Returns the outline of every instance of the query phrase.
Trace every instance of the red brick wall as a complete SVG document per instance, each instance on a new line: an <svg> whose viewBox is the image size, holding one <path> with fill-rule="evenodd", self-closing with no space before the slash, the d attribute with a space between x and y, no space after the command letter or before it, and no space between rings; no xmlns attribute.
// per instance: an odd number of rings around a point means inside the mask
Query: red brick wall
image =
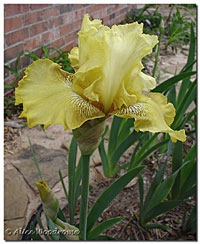
<svg viewBox="0 0 200 244"><path fill-rule="evenodd" d="M59 47L65 50L70 50L72 47L77 45L77 33L80 29L83 16L87 13L91 15L95 18L102 19L104 24L110 26L119 22L124 19L128 11L134 7L133 5L129 4L4 4L4 36L5 34L4 45L5 49L4 56L4 63L13 69L17 56L23 51L30 51L35 53L40 56L42 55L41 46L42 45L54 47ZM28 57L22 57L19 64L19 68L23 69L29 65L31 61ZM5 84L11 84L14 78L15 78L9 71L5 70Z"/></svg>

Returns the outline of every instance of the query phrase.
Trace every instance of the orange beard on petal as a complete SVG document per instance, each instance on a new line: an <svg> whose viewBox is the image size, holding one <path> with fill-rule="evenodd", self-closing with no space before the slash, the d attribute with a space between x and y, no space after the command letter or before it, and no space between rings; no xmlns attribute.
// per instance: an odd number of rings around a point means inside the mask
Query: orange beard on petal
<svg viewBox="0 0 200 244"><path fill-rule="evenodd" d="M104 112L104 107L102 103L96 101L92 101L91 104L93 105L97 108L103 112Z"/></svg>
<svg viewBox="0 0 200 244"><path fill-rule="evenodd" d="M108 113L112 113L114 110L114 105L113 102L110 108Z"/></svg>

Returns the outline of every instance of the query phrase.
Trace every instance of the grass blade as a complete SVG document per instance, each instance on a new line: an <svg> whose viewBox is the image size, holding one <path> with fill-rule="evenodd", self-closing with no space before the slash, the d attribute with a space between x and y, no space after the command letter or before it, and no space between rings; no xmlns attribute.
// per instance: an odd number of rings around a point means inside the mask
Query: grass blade
<svg viewBox="0 0 200 244"><path fill-rule="evenodd" d="M145 217L144 222L147 223L151 220L155 218L161 214L165 213L165 212L169 211L174 208L178 206L184 202L182 201L168 200L170 201L163 202L157 205L150 210L145 214Z"/></svg>
<svg viewBox="0 0 200 244"><path fill-rule="evenodd" d="M65 187L64 180L63 182L63 178L60 168L59 171L59 175L62 186L65 194L66 199L68 200L68 196L67 191Z"/></svg>
<svg viewBox="0 0 200 244"><path fill-rule="evenodd" d="M121 129L120 127L119 135L117 141L117 148L130 134L130 128L134 127L134 119L130 118L126 120L122 127Z"/></svg>
<svg viewBox="0 0 200 244"><path fill-rule="evenodd" d="M172 128L176 128L176 125L180 123L183 116L185 112L189 106L196 97L197 93L196 86L197 84L195 80L194 82L192 82L190 87L184 97L184 101L183 99L182 101L178 108L177 107L177 112L173 123Z"/></svg>
<svg viewBox="0 0 200 244"><path fill-rule="evenodd" d="M123 220L125 218L123 217L117 217L119 218L114 218L104 221L101 223L99 225L89 232L87 239L88 240L93 240L94 238L98 238L99 235L103 232L111 227L117 223Z"/></svg>
<svg viewBox="0 0 200 244"><path fill-rule="evenodd" d="M38 172L41 180L42 180L42 176L39 166L38 161L37 161L35 153L32 146L30 138L28 136L29 145L34 159Z"/></svg>
<svg viewBox="0 0 200 244"><path fill-rule="evenodd" d="M109 138L108 149L108 156L110 159L112 155L115 150L117 143L118 133L120 126L120 125L122 121L124 119L116 116L115 115L112 122L111 129Z"/></svg>
<svg viewBox="0 0 200 244"><path fill-rule="evenodd" d="M70 224L73 224L74 218L74 214L75 210L74 207L74 203L75 185L75 175L76 163L77 147L77 143L74 137L73 137L71 141L71 142L68 155L68 180L69 178L68 187L68 196L69 208Z"/></svg>
<svg viewBox="0 0 200 244"><path fill-rule="evenodd" d="M122 190L135 176L141 172L141 170L145 168L145 166L140 166L138 167L133 169L129 171L118 179L107 188L96 201L92 207L89 213L88 218L88 222L87 231L89 232L96 222L104 210L105 209L107 208L110 203Z"/></svg>
<svg viewBox="0 0 200 244"><path fill-rule="evenodd" d="M152 90L152 92L161 92L161 93L167 90L175 84L183 79L190 77L195 74L196 74L196 71L192 71L190 72L182 73L175 76L171 78L170 78L164 82L162 83Z"/></svg>
<svg viewBox="0 0 200 244"><path fill-rule="evenodd" d="M148 211L153 208L159 204L166 198L170 191L174 183L178 173L179 173L182 167L188 163L189 162L186 162L179 168L170 176L164 181L158 185L155 191L152 196L150 201L147 207L148 208L144 210L147 211Z"/></svg>
<svg viewBox="0 0 200 244"><path fill-rule="evenodd" d="M145 199L144 205L144 209L147 209L148 206L155 191L163 179L167 164L167 161L172 151L172 141L170 140L168 144L168 147L167 158L165 162L161 168L157 173L152 182Z"/></svg>
<svg viewBox="0 0 200 244"><path fill-rule="evenodd" d="M191 25L191 28L190 43L189 53L187 62L186 66L188 66L194 61L195 57L195 48L196 44L195 35L192 23ZM178 97L177 102L178 105L181 104L184 98L185 91L186 91L190 82L190 80L191 79L188 78L184 79L182 83L180 88ZM190 66L191 67L186 70L191 71L192 71L193 67L193 66L194 65Z"/></svg>
<svg viewBox="0 0 200 244"><path fill-rule="evenodd" d="M164 145L168 143L169 141L169 139L167 139L163 141L158 143L152 147L139 158L136 160L135 161L132 166L133 167L135 167L141 164L144 160L146 158L152 153L159 148Z"/></svg>
<svg viewBox="0 0 200 244"><path fill-rule="evenodd" d="M116 149L112 156L111 160L113 163L113 167L115 167L115 166L124 152L134 143L141 138L142 132L137 132L135 131L129 135Z"/></svg>
<svg viewBox="0 0 200 244"><path fill-rule="evenodd" d="M172 158L172 173L174 173L177 169L181 167L183 160L183 143L181 141L177 141L174 146L174 148ZM172 188L171 195L174 200L178 197L180 189L180 176L181 172L179 172L175 180L175 182Z"/></svg>

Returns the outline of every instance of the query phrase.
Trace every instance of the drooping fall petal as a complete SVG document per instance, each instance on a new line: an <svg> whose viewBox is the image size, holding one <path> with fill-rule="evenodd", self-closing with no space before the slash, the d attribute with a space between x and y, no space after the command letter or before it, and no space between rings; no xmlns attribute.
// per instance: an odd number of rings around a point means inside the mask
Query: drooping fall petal
<svg viewBox="0 0 200 244"><path fill-rule="evenodd" d="M137 103L134 104L128 107L117 110L112 113L114 115L125 118L135 118L135 130L138 131L163 132L169 133L170 136L173 142L176 142L176 140L185 141L186 139L185 132L184 130L174 131L169 127L172 123L174 119L175 114L175 110L173 104L167 102L167 98L163 95L159 93L148 93L137 96Z"/></svg>
<svg viewBox="0 0 200 244"><path fill-rule="evenodd" d="M57 124L64 125L64 129L74 129L79 127L88 120L97 118L104 117L104 113L84 99L73 90L72 85L72 75L62 70L61 71L61 66L47 59L36 61L26 69L24 78L19 83L19 87L15 90L16 100L16 105L22 103L23 103L23 111L20 117L27 117L29 127L32 127L38 124L44 124L46 129L50 124Z"/></svg>

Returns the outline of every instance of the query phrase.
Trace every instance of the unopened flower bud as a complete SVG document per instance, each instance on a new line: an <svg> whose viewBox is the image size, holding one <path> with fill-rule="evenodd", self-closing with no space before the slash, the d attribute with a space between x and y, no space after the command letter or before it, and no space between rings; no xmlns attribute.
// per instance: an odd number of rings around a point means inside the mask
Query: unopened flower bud
<svg viewBox="0 0 200 244"><path fill-rule="evenodd" d="M46 215L53 221L55 221L56 220L59 209L59 205L58 200L54 195L49 187L46 182L43 179L39 182L35 182L36 185L39 191L40 197L42 201L43 207L43 209Z"/></svg>
<svg viewBox="0 0 200 244"><path fill-rule="evenodd" d="M161 19L160 26L159 27L160 33L163 33L164 32L164 28L165 28L163 19Z"/></svg>
<svg viewBox="0 0 200 244"><path fill-rule="evenodd" d="M101 140L101 136L104 130L105 120L105 118L102 118L98 119L90 120L86 122L80 127L74 130L73 129L73 134L78 144L81 151L82 155L90 155L99 145Z"/></svg>

